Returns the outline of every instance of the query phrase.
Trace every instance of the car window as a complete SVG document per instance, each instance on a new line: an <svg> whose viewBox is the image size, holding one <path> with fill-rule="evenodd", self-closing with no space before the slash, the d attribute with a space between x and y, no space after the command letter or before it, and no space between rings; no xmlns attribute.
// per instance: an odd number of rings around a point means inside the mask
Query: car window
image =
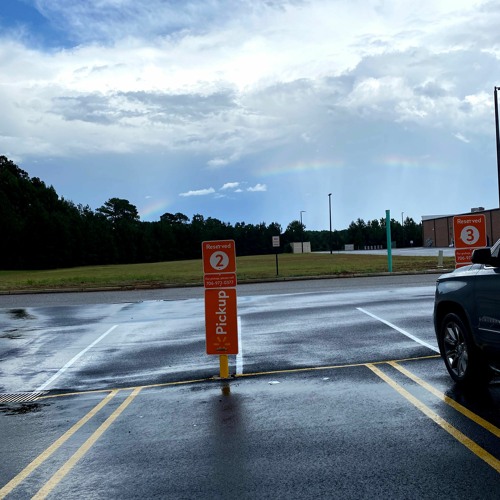
<svg viewBox="0 0 500 500"><path fill-rule="evenodd" d="M491 249L491 254L493 257L497 257L499 256L500 246L500 238L494 245Z"/></svg>

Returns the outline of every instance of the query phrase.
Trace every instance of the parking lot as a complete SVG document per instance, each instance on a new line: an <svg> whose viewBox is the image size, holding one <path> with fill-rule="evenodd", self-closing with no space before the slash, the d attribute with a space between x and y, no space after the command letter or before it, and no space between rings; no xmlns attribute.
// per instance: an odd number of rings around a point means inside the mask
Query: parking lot
<svg viewBox="0 0 500 500"><path fill-rule="evenodd" d="M66 367L35 401L0 404L0 422L2 461L0 468L0 497L105 498L322 498L327 497L370 498L497 498L500 473L500 387L497 381L482 391L466 391L453 384L436 352L431 321L433 277L419 277L406 282L350 280L293 285L289 288L239 287L239 308L242 342L240 358L231 358L231 380L218 380L217 359L203 354L202 303L197 290L185 290L185 298L164 297L142 301L133 295L123 295L107 304L35 305L50 298L25 298L27 318L13 318L11 307L2 311L3 326L14 338L1 340L3 393L31 392ZM71 361L113 325L117 327L70 365ZM17 363L8 361L16 354Z"/></svg>

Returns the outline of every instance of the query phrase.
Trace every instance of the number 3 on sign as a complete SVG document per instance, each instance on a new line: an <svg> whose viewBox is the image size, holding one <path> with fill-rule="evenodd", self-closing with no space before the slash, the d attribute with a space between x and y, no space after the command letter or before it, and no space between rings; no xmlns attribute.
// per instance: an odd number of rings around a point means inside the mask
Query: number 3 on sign
<svg viewBox="0 0 500 500"><path fill-rule="evenodd" d="M478 229L474 226L467 226L462 229L462 230L460 234L460 237L463 242L467 245L472 245L476 244L480 237L480 233Z"/></svg>
<svg viewBox="0 0 500 500"><path fill-rule="evenodd" d="M218 251L213 253L210 257L210 263L211 267L219 271L223 270L228 266L229 262L229 257L227 253L220 251Z"/></svg>

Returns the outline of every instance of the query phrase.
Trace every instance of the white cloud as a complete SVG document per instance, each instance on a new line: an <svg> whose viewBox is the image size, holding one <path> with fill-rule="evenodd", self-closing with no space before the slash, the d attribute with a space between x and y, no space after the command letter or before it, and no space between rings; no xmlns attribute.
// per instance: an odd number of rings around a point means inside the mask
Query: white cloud
<svg viewBox="0 0 500 500"><path fill-rule="evenodd" d="M470 140L468 139L460 133L456 133L455 136L457 139L465 143L470 143Z"/></svg>
<svg viewBox="0 0 500 500"><path fill-rule="evenodd" d="M227 182L229 183L225 183L220 189L222 190L226 190L231 189L233 190L237 188L241 184L238 182Z"/></svg>
<svg viewBox="0 0 500 500"><path fill-rule="evenodd" d="M306 193L340 190L333 199L346 195L335 216L356 219L365 205L378 212L377 203L395 203L406 182L416 194L419 190L409 172L430 168L421 178L437 186L446 183L446 178L432 177L435 172L466 170L472 157L476 165L495 165L492 89L500 72L500 45L498 38L500 7L495 2L462 0L336 0L257 0L196 2L117 0L70 2L63 0L38 0L34 1L53 27L65 34L65 45L47 50L24 30L0 30L0 149L21 162L30 158L32 164L64 164L63 174L46 181L71 183L72 171L81 168L80 177L104 176L111 191L117 179L134 194L139 183L146 186L142 197L151 192L181 204L170 211L200 211L201 197L215 193L226 213L258 211L274 214L277 199L250 207L241 202L245 197L223 197L227 193L270 191L278 193L284 214ZM433 199L431 192L419 196L406 194L400 202L408 214L410 201L416 207ZM322 211L300 205L299 210L307 210L308 226L324 224ZM78 181L72 191L63 194L77 203L87 201L78 197ZM198 185L223 186L217 189L188 190L195 178ZM246 183L223 183L226 178L247 178ZM224 204L238 198L238 207ZM389 164L392 177L383 177ZM357 204L369 198L369 204Z"/></svg>
<svg viewBox="0 0 500 500"><path fill-rule="evenodd" d="M216 158L209 160L207 163L209 167L219 167L227 165L229 162L229 160L227 159L219 158Z"/></svg>
<svg viewBox="0 0 500 500"><path fill-rule="evenodd" d="M215 189L211 188L206 188L208 189L192 190L184 193L180 193L179 196L183 197L200 196L204 196L209 195L215 193Z"/></svg>
<svg viewBox="0 0 500 500"><path fill-rule="evenodd" d="M264 184L257 183L255 186L247 188L247 191L252 192L263 192L267 191L267 186Z"/></svg>
<svg viewBox="0 0 500 500"><path fill-rule="evenodd" d="M231 2L232 14L227 13L228 2L171 4L157 0L145 3L128 0L103 0L86 3L70 3L60 0L37 0L37 6L46 16L81 42L73 48L43 52L5 38L0 41L1 62L0 99L16 112L4 113L3 124L11 133L1 141L8 149L28 153L32 146L39 152L72 156L90 151L127 153L157 147L216 153L207 163L209 167L227 167L242 157L288 141L290 131L308 141L318 113L328 105L396 120L444 124L455 119L453 108L465 101L463 96L416 96L415 89L429 84L429 74L435 75L437 85L453 90L448 71L440 59L449 58L445 41L452 33L471 32L468 23L471 11L481 24L493 17L491 9L481 17L480 2L472 9L469 2L426 1L418 2L364 2L361 11L359 2ZM385 74L357 75L372 59L370 70ZM489 108L474 107L479 122ZM353 81L347 88L342 80L351 73ZM414 65L407 65L408 58L416 60ZM431 35L435 44L425 43ZM485 43L484 50L491 49L491 43ZM275 100L262 98L274 94Z"/></svg>

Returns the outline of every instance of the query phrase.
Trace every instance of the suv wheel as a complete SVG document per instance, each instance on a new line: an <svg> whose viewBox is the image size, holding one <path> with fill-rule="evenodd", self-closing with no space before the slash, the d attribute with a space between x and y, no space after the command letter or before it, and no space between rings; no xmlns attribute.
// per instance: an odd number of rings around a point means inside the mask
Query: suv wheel
<svg viewBox="0 0 500 500"><path fill-rule="evenodd" d="M471 343L469 329L461 318L456 313L448 313L441 323L439 334L439 347L447 369L453 380L460 383L478 383L487 384L491 379L493 374L491 370L476 347Z"/></svg>

